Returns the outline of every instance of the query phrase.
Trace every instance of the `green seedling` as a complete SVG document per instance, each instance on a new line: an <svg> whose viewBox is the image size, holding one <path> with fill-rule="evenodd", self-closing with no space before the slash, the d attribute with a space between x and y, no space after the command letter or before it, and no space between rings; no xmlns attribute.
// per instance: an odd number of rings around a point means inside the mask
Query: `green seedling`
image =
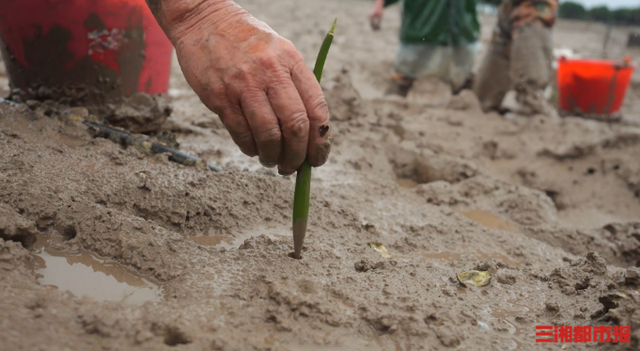
<svg viewBox="0 0 640 351"><path fill-rule="evenodd" d="M306 232L307 222L309 210L310 188L311 176L312 168L309 163L305 160L301 167L297 170L293 209L293 222L294 258L301 259L301 252ZM326 58L334 37L334 32L337 20L336 18L330 30L325 37L315 63L314 74L318 82L320 82Z"/></svg>

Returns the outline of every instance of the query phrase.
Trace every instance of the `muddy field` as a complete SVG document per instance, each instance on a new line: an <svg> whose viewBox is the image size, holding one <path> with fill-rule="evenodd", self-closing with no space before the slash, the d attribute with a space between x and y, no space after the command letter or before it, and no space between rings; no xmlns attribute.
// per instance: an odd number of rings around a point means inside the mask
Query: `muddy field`
<svg viewBox="0 0 640 351"><path fill-rule="evenodd" d="M244 0L239 3L297 45L311 64L326 29L337 14L339 21L323 84L332 114L334 145L328 164L313 172L310 222L302 260L292 260L291 215L294 178L278 176L240 153L215 115L201 105L174 63L170 94L174 110L162 130L176 134L181 149L223 167L222 173L172 163L163 155L149 156L90 135L85 126L68 118L86 111L53 105L0 103L0 349L15 350L542 350L599 348L637 351L640 341L640 80L637 74L624 107L625 119L617 124L567 117L483 114L469 90L453 98L444 84L426 78L407 99L382 96L397 44L398 8L386 11L382 32L371 33L366 18L371 3L362 1L288 1ZM631 326L630 343L535 344L535 325ZM554 35L556 48L569 48L586 57L601 57L604 26L574 22L560 22ZM455 274L474 269L491 272L492 280L485 287L464 287ZM607 55L640 55L622 49L627 29L615 29ZM494 18L483 15L483 43L487 41ZM0 93L7 94L7 78L0 76ZM381 243L389 253L384 255L370 247Z"/></svg>

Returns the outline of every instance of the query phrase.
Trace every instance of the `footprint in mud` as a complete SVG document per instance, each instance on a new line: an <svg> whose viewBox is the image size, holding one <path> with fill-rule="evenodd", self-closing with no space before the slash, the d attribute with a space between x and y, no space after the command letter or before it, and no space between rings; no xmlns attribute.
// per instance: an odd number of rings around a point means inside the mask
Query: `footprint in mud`
<svg viewBox="0 0 640 351"><path fill-rule="evenodd" d="M414 182L416 184L424 184L442 180L452 183L456 183L474 176L478 173L477 167L470 162L460 158L432 153L429 153L423 150L423 155L414 150L392 147L387 152L387 156L392 166L401 187L412 187Z"/></svg>

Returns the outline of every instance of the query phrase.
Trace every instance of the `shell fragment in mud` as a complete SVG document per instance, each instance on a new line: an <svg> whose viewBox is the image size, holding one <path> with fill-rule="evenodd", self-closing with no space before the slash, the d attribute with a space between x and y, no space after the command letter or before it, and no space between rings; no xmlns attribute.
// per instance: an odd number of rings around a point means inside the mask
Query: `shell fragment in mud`
<svg viewBox="0 0 640 351"><path fill-rule="evenodd" d="M392 255L391 255L383 244L378 242L371 242L367 244L373 249L379 253L383 258L388 259L392 258Z"/></svg>
<svg viewBox="0 0 640 351"><path fill-rule="evenodd" d="M473 286L479 287L487 285L491 279L491 274L487 271L482 271L472 270L464 272L457 274L458 281L464 285L468 287Z"/></svg>

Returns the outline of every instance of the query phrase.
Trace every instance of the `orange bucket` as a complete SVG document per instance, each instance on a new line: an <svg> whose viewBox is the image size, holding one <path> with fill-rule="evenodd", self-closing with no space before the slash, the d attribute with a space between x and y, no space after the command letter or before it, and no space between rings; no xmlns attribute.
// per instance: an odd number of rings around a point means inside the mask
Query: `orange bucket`
<svg viewBox="0 0 640 351"><path fill-rule="evenodd" d="M621 62L606 60L571 60L563 57L558 60L557 79L559 100L558 105L560 112L588 117L610 119L619 117L622 104L634 70L634 65L627 59Z"/></svg>

